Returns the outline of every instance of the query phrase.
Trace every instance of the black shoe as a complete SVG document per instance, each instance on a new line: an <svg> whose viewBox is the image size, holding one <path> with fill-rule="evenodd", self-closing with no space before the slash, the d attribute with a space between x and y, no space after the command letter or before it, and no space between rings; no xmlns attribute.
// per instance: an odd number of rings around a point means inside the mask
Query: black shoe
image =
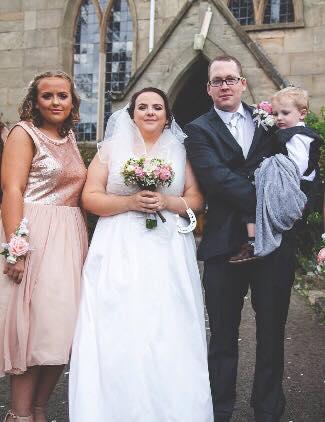
<svg viewBox="0 0 325 422"><path fill-rule="evenodd" d="M231 257L230 256L229 263L234 264L238 264L247 262L259 259L259 257L254 255L254 248L252 244L246 243L240 247L240 248L239 252L235 255Z"/></svg>

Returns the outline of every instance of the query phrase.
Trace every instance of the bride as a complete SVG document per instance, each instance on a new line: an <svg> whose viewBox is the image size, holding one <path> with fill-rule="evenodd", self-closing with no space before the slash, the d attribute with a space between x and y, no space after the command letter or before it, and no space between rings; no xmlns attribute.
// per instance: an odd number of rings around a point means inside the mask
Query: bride
<svg viewBox="0 0 325 422"><path fill-rule="evenodd" d="M106 421L112 422L213 422L213 415L207 361L206 340L202 294L199 274L196 261L195 245L192 233L182 233L177 214L186 215L187 206L196 212L203 208L203 199L186 157L183 144L184 134L173 120L165 93L155 88L146 88L133 95L129 106L113 114L109 120L104 140L90 166L82 198L84 207L89 211L100 216L93 238L83 272L83 287L79 317L73 345L70 370L69 400L70 422ZM121 170L130 157L160 158L171 164L175 175L171 185L152 192L125 185ZM157 228L146 229L145 216L159 211L165 216L166 223L157 218ZM182 227L188 223L182 218Z"/></svg>

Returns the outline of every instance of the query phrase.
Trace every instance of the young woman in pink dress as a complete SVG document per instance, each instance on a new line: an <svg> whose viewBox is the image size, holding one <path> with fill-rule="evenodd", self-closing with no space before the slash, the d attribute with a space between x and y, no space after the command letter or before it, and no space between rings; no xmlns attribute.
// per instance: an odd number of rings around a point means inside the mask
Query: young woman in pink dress
<svg viewBox="0 0 325 422"><path fill-rule="evenodd" d="M62 371L68 361L79 303L79 293L82 267L87 250L87 232L83 215L79 207L79 200L86 176L86 169L78 150L72 128L79 115L79 100L70 77L62 72L47 72L35 77L31 83L20 110L21 121L12 128L4 148L2 171L3 200L2 209L1 242L9 242L4 257L0 257L0 377L9 373L11 382L11 409L5 418L5 422L46 422L44 409Z"/></svg>

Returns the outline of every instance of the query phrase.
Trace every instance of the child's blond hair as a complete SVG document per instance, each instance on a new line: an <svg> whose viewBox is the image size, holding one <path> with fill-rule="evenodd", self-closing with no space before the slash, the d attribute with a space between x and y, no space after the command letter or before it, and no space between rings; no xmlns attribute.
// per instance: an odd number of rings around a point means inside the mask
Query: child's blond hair
<svg viewBox="0 0 325 422"><path fill-rule="evenodd" d="M279 100L283 98L292 100L292 101L295 106L300 111L304 109L308 111L309 107L309 103L308 92L305 90L301 88L295 87L287 87L277 92L272 96L271 100Z"/></svg>

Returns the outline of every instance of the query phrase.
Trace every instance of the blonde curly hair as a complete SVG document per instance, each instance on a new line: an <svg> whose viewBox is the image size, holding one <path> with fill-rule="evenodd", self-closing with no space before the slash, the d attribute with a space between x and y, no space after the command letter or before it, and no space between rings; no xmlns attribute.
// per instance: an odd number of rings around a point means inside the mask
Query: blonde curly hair
<svg viewBox="0 0 325 422"><path fill-rule="evenodd" d="M305 90L301 88L292 86L289 86L275 93L271 98L272 102L273 101L284 99L288 100L289 99L293 102L294 106L300 111L304 109L308 112L309 108L309 103L308 92Z"/></svg>
<svg viewBox="0 0 325 422"><path fill-rule="evenodd" d="M43 119L40 112L36 107L37 101L37 88L40 81L45 78L53 78L53 77L65 79L70 83L70 87L72 99L72 109L69 115L58 132L62 137L66 136L70 130L75 128L75 124L80 120L79 110L80 104L80 99L74 86L72 78L66 73L62 71L48 71L37 75L33 79L29 84L27 93L18 110L21 120L30 121L37 127L39 127L43 124Z"/></svg>

